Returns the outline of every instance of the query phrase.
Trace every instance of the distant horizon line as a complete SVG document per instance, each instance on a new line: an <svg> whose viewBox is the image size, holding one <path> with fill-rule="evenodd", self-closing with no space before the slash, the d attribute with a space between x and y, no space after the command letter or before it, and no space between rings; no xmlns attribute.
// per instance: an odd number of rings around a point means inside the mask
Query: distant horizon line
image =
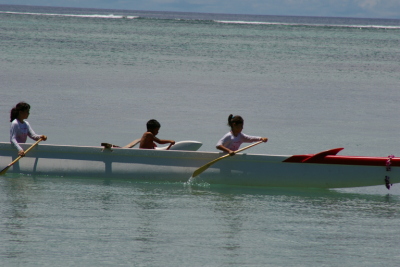
<svg viewBox="0 0 400 267"><path fill-rule="evenodd" d="M361 19L359 20L365 19L388 20L400 20L400 18L391 18L369 17L363 17L341 16L327 16L305 15L282 15L260 14L236 13L227 13L207 12L185 11L172 11L150 10L123 9L115 8L99 8L85 7L63 6L53 6L47 5L43 6L41 5L5 4L0 4L0 6L30 7L45 8L57 8L74 9L101 10L103 11L108 10L120 11L143 12L153 12L166 13L199 14L208 14L221 15L256 16L282 17L293 17L316 18L324 18L347 19Z"/></svg>

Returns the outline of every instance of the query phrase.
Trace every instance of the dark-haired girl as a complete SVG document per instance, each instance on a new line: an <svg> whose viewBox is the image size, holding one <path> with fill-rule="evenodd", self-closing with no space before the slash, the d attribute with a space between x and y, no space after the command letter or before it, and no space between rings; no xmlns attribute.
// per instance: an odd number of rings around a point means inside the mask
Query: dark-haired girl
<svg viewBox="0 0 400 267"><path fill-rule="evenodd" d="M240 145L243 143L250 143L258 141L268 142L268 138L264 137L252 136L247 135L242 133L244 121L242 117L237 115L233 116L231 113L228 118L228 124L231 128L231 131L224 135L218 142L216 148L223 151L228 153L232 156L235 155L235 151L239 149Z"/></svg>
<svg viewBox="0 0 400 267"><path fill-rule="evenodd" d="M10 141L18 150L18 155L24 157L25 153L19 143L25 143L28 135L32 139L38 141L41 137L44 141L48 138L44 135L37 135L30 126L30 124L25 120L29 117L30 111L30 104L23 102L19 102L15 107L11 109L10 114L10 120L11 124L10 131Z"/></svg>

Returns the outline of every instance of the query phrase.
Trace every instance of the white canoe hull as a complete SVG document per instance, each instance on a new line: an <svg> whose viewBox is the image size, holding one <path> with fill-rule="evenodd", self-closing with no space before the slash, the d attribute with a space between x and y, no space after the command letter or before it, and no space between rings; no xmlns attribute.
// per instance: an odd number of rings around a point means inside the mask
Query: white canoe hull
<svg viewBox="0 0 400 267"><path fill-rule="evenodd" d="M196 169L224 154L213 152L170 150L123 149L119 148L106 149L99 147L49 145L41 143L15 164L8 170L7 174L18 173L30 175L42 175L54 177L89 177L125 179L165 182L187 182ZM289 162L283 162L292 156L276 155L260 155L243 153L222 160L213 165L199 176L195 178L195 182L247 186L333 188L356 187L365 186L384 185L386 176L390 177L390 183L400 183L400 167L392 166L391 171L387 171L385 165L378 166ZM0 164L5 167L17 157L15 148L8 143L0 143ZM23 149L29 148L30 144L22 144Z"/></svg>

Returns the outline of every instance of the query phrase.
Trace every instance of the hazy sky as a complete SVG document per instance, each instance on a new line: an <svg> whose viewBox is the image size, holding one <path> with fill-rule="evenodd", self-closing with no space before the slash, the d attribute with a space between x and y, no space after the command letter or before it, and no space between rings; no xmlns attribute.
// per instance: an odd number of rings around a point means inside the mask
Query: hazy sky
<svg viewBox="0 0 400 267"><path fill-rule="evenodd" d="M341 17L387 18L396 18L400 19L400 0L0 0L0 4L28 5L49 6L76 7L95 8L118 9L140 10L163 11L175 11L194 12L217 13L244 14L279 15L320 16Z"/></svg>

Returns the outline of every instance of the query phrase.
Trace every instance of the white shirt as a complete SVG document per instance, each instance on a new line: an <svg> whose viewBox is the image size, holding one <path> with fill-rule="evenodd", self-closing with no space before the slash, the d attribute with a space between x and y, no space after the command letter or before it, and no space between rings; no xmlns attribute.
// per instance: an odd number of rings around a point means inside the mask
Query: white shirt
<svg viewBox="0 0 400 267"><path fill-rule="evenodd" d="M23 150L21 146L17 143L25 143L27 139L27 136L36 141L40 139L40 135L37 135L32 129L27 121L24 121L22 124L18 119L14 119L11 124L10 129L10 141L19 151Z"/></svg>
<svg viewBox="0 0 400 267"><path fill-rule="evenodd" d="M262 137L252 136L247 135L242 133L239 133L236 137L231 133L233 132L229 132L226 134L218 141L217 146L222 145L227 148L233 151L234 151L238 150L241 144L244 143L251 143L257 141L261 141Z"/></svg>

